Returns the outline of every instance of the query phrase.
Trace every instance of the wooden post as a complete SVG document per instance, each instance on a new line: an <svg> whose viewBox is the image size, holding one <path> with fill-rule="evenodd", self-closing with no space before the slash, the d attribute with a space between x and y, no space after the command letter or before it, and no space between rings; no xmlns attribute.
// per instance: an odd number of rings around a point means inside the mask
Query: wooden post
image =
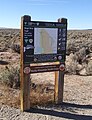
<svg viewBox="0 0 92 120"><path fill-rule="evenodd" d="M55 73L55 102L58 103L58 104L63 102L63 96L64 82L64 71L58 71L56 72Z"/></svg>
<svg viewBox="0 0 92 120"><path fill-rule="evenodd" d="M63 102L63 98L64 84L64 71L56 71L55 74L55 90L54 97L55 103L57 103L58 104ZM57 20L59 21L58 22L67 24L67 19L61 18ZM60 64L61 64L61 63L60 62Z"/></svg>
<svg viewBox="0 0 92 120"><path fill-rule="evenodd" d="M30 108L30 74L26 74L22 73L24 75L22 76L21 77L21 95L20 93L21 97L21 110L23 111L31 109Z"/></svg>
<svg viewBox="0 0 92 120"><path fill-rule="evenodd" d="M24 49L23 51L24 47L23 44L24 46L23 39L24 41L23 32L24 31L23 24L24 19L25 21L25 16L21 18L21 52L20 50L21 54L20 69L20 74L21 78L20 76L21 79L20 84L21 88L20 86L20 92L21 106L21 110L24 111L30 109L30 74L28 74L24 73L24 68L27 67L31 67L29 65L25 64L24 63L23 57L24 59L23 55ZM30 16L28 16L29 18L27 19L30 19Z"/></svg>
<svg viewBox="0 0 92 120"><path fill-rule="evenodd" d="M58 74L60 73L57 71L55 73L55 86L54 99L57 104L58 102L58 82L59 78L58 80L59 76Z"/></svg>
<svg viewBox="0 0 92 120"><path fill-rule="evenodd" d="M56 103L58 104L63 102L63 98L64 84L64 71L56 71L55 74L55 92L54 96L55 102Z"/></svg>

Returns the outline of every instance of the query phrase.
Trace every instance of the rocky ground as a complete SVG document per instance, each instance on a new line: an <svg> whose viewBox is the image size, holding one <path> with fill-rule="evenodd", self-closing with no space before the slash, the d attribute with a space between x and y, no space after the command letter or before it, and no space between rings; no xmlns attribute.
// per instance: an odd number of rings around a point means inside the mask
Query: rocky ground
<svg viewBox="0 0 92 120"><path fill-rule="evenodd" d="M20 54L19 55L20 44L19 40L20 38L20 34L19 30L11 29L0 29L0 120L58 120L58 119L62 120L66 119L81 120L92 120L92 68L92 30L82 30L68 31L67 53L66 66L65 78L64 89L64 100L63 104L57 105L54 104L54 81L55 77L53 72L51 73L41 73L32 75L31 78L32 83L30 96L31 102L31 106L32 106L29 112L21 112L20 109L20 92L19 88L13 88L14 85L10 87L5 84L2 84L6 81L8 73L7 75L5 71L5 69L9 71L11 67L15 68L19 66ZM5 77L2 81L2 72Z"/></svg>
<svg viewBox="0 0 92 120"><path fill-rule="evenodd" d="M0 119L3 120L59 120L57 119L64 120L64 119L66 120L70 119L75 120L92 120L92 83L92 76L85 76L69 75L65 75L64 95L64 103L60 105L54 105L54 102L53 104L43 105L35 105L35 106L31 108L29 112L21 112L19 108L18 102L17 101L19 93L19 90L15 90L13 89L9 90L10 92L11 93L7 92L7 88L5 92L5 88L0 88L1 92L0 90L1 99L2 99L3 95L4 97L2 102L1 101L0 99L0 102L3 104L0 105ZM48 74L50 73L45 73L41 74L36 74L33 76L33 80L36 84L39 82L44 83L44 81L45 79L45 84L46 82L48 83L47 77L49 77L49 81L53 86L54 84L54 73ZM45 94L49 95L54 96L53 92L50 94L48 92L44 94L47 95ZM40 93L40 98L42 95L42 93ZM35 81L34 78L34 77L36 77ZM7 97L6 92L8 95ZM12 106L14 107L9 107ZM17 106L17 110L16 108ZM44 77L44 80L43 79ZM7 105L4 105L5 104Z"/></svg>

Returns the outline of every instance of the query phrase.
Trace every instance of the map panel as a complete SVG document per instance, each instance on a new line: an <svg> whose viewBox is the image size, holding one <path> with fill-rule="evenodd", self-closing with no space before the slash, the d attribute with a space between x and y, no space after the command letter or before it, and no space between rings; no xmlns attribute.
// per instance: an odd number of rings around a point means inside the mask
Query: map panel
<svg viewBox="0 0 92 120"><path fill-rule="evenodd" d="M51 54L56 53L57 55L57 43L58 29L56 28L34 28L34 54Z"/></svg>

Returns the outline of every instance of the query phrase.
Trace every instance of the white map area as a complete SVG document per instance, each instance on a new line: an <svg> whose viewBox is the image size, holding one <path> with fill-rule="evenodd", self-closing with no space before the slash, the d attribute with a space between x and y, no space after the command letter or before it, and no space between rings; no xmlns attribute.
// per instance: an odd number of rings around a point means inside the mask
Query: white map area
<svg viewBox="0 0 92 120"><path fill-rule="evenodd" d="M34 50L34 54L46 54L57 53L57 39L58 29L56 28L35 28L34 31L34 45L35 49Z"/></svg>

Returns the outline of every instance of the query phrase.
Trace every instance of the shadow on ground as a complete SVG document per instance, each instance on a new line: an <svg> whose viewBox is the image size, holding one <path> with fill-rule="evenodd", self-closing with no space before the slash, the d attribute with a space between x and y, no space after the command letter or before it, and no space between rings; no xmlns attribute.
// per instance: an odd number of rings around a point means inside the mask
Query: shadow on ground
<svg viewBox="0 0 92 120"><path fill-rule="evenodd" d="M63 106L66 107L76 108L85 109L92 109L92 105L82 105L76 104L68 103L62 102L64 103L60 105L63 107Z"/></svg>
<svg viewBox="0 0 92 120"><path fill-rule="evenodd" d="M48 110L35 108L31 108L31 109L26 112L28 112L41 114L45 115L49 115L53 116L58 117L69 119L80 120L92 120L92 116L86 115L80 115L77 113L78 114L74 113L64 112L65 111L61 112L58 112L54 110ZM92 105L82 105L67 103L62 103L64 104L59 105L61 104L55 106L58 108L58 106L60 106L67 109L68 108L73 108L86 109L92 109Z"/></svg>
<svg viewBox="0 0 92 120"><path fill-rule="evenodd" d="M9 63L10 62L0 60L0 65L8 65Z"/></svg>

